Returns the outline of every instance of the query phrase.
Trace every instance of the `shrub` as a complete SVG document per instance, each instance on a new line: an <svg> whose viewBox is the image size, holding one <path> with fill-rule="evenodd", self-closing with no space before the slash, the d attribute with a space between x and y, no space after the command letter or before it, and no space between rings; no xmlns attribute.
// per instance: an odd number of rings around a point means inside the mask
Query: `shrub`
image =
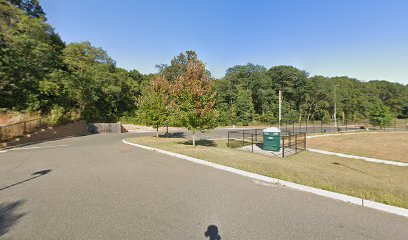
<svg viewBox="0 0 408 240"><path fill-rule="evenodd" d="M54 105L51 110L48 117L50 125L59 125L63 123L65 119L64 117L65 115L65 110L63 107L56 105Z"/></svg>
<svg viewBox="0 0 408 240"><path fill-rule="evenodd" d="M128 124L143 125L143 122L139 117L135 116L130 116L124 115L126 116L123 116L119 118L119 122L123 124Z"/></svg>
<svg viewBox="0 0 408 240"><path fill-rule="evenodd" d="M71 110L66 113L64 118L68 121L72 122L75 121L79 121L77 120L81 119L81 114L79 110Z"/></svg>
<svg viewBox="0 0 408 240"><path fill-rule="evenodd" d="M373 106L370 111L369 114L369 119L370 123L374 126L380 126L380 128L383 128L391 123L392 117L389 107L388 107L381 103L378 104Z"/></svg>

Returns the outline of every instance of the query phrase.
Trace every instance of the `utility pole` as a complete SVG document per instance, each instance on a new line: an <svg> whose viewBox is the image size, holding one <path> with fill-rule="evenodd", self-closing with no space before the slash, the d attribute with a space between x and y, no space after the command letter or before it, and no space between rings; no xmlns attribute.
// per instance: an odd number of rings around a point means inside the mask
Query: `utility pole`
<svg viewBox="0 0 408 240"><path fill-rule="evenodd" d="M282 104L282 93L279 89L279 115L278 120L279 124L278 122L279 127L278 127L280 130L281 126L281 116L282 110L281 112Z"/></svg>
<svg viewBox="0 0 408 240"><path fill-rule="evenodd" d="M334 126L337 127L337 120L336 113L337 109L336 102L336 87L339 85L334 85L334 116L333 114L334 122Z"/></svg>

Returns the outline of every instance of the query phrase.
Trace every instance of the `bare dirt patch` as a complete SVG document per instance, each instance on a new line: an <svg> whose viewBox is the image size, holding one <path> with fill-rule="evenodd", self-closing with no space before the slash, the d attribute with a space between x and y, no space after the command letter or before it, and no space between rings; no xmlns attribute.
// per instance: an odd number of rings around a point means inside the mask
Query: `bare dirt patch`
<svg viewBox="0 0 408 240"><path fill-rule="evenodd" d="M137 125L133 124L122 124L122 125L127 131L138 132L156 132L156 129L152 127L148 126ZM168 131L170 132L174 132L185 131L185 129L176 127L167 127L169 128L163 127L159 127L159 129L158 129L160 133L164 133Z"/></svg>

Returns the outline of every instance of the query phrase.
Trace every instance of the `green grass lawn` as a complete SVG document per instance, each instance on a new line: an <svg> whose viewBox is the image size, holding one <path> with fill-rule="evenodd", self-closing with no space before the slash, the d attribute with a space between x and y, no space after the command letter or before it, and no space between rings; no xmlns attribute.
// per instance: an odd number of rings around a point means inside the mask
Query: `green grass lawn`
<svg viewBox="0 0 408 240"><path fill-rule="evenodd" d="M408 168L366 162L364 161L344 158L305 151L297 155L286 158L277 158L245 152L235 149L227 148L226 141L198 141L199 146L195 147L191 146L191 141L181 138L169 138L139 137L128 139L131 142L174 152L251 172L314 187L358 197L401 207L408 208Z"/></svg>

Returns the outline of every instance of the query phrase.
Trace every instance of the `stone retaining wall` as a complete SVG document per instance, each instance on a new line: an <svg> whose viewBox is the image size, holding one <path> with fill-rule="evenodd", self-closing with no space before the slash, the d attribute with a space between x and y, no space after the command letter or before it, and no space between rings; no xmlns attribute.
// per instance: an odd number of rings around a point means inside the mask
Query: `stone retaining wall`
<svg viewBox="0 0 408 240"><path fill-rule="evenodd" d="M119 123L89 123L88 126L89 131L92 133L119 133L126 132L126 129L122 127L123 126Z"/></svg>

